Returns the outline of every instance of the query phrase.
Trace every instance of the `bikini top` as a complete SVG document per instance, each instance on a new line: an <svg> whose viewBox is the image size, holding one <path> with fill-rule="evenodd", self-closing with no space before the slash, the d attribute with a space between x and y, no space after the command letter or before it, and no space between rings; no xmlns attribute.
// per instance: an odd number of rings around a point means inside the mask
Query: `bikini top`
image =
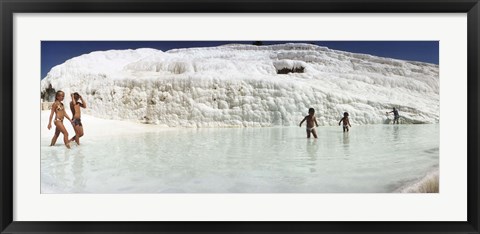
<svg viewBox="0 0 480 234"><path fill-rule="evenodd" d="M61 102L57 102L57 106L56 111L63 111L64 109L64 107L62 103Z"/></svg>

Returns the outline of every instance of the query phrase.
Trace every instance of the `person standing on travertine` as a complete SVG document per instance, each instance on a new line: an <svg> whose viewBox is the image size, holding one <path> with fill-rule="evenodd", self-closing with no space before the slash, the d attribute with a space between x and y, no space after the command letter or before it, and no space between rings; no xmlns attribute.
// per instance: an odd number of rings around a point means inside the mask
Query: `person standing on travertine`
<svg viewBox="0 0 480 234"><path fill-rule="evenodd" d="M46 127L50 130L52 126L51 122L52 122L53 115L55 114L54 125L56 126L55 133L51 141L50 147L51 146L55 145L57 138L61 132L64 136L64 142L67 148L70 148L70 143L68 139L68 133L63 123L63 120L65 116L71 123L72 121L66 112L64 106L62 102L64 99L64 92L59 90L58 92L57 90L55 97L55 101L52 107L48 126Z"/></svg>
<svg viewBox="0 0 480 234"><path fill-rule="evenodd" d="M82 96L76 92L71 95L72 99L70 103L70 108L72 112L73 119L72 120L72 124L76 135L69 141L74 141L79 145L80 145L79 138L83 136L84 135L83 126L81 122L81 112L80 107L85 108L86 108L87 105L85 101L82 97ZM80 98L81 102L78 102Z"/></svg>

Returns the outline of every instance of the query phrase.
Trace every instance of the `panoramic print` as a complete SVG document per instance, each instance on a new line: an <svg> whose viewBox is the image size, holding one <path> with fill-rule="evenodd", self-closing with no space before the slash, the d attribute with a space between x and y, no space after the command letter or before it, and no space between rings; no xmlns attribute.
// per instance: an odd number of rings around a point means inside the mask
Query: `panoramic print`
<svg viewBox="0 0 480 234"><path fill-rule="evenodd" d="M440 114L438 41L253 41L42 41L41 46L40 104L41 132L41 192L66 194L77 193L111 194L140 193L439 193L439 134Z"/></svg>

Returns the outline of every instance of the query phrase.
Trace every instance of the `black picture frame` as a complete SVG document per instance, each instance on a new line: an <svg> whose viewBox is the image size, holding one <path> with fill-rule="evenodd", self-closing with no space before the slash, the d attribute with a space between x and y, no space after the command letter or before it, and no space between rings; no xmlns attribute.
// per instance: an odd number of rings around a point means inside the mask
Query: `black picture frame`
<svg viewBox="0 0 480 234"><path fill-rule="evenodd" d="M115 1L111 0L0 0L1 20L1 61L0 65L1 77L0 105L2 109L0 125L1 133L0 156L0 233L174 233L310 233L314 232L329 233L479 233L479 176L478 143L479 125L477 120L479 112L479 30L480 0L382 0L340 0L336 1L326 0L195 0L119 0ZM298 13L467 13L468 41L468 162L467 170L468 176L467 222L303 222L33 222L13 221L13 137L15 133L12 125L14 121L13 110L13 13L86 13L84 12L107 13L151 13L155 12L162 13Z"/></svg>

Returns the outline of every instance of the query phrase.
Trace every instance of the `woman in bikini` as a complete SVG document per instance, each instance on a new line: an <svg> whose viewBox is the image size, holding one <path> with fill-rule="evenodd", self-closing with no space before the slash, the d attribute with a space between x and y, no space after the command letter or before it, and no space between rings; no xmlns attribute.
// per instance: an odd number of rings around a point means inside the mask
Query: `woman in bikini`
<svg viewBox="0 0 480 234"><path fill-rule="evenodd" d="M83 128L81 121L81 114L80 107L85 108L86 108L86 103L84 99L76 92L71 95L72 99L70 103L70 108L72 112L72 122L75 132L76 135L69 140L71 141L75 141L79 146L80 144L78 139L84 135ZM81 102L78 102L80 98Z"/></svg>
<svg viewBox="0 0 480 234"><path fill-rule="evenodd" d="M62 91L57 91L55 97L55 101L53 105L52 106L51 112L49 120L48 129L50 130L52 126L51 122L52 122L53 115L55 114L54 125L56 126L55 133L51 141L51 146L55 145L55 144L60 133L64 134L64 142L67 148L70 148L70 146L68 138L68 133L63 123L64 116L65 117L71 122L70 118L67 114L65 110L64 106L62 102L64 99L64 92Z"/></svg>

